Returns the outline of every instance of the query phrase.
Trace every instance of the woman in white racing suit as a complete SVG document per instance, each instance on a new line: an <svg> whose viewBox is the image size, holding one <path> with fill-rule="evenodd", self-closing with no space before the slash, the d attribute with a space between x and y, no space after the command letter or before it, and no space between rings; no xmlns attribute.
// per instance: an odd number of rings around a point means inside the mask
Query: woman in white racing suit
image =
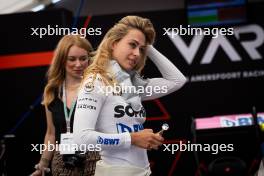
<svg viewBox="0 0 264 176"><path fill-rule="evenodd" d="M145 111L141 101L155 99L169 94L177 90L183 86L186 81L185 76L164 56L152 46L155 36L155 31L152 24L149 19L136 16L127 16L123 18L108 31L99 46L94 57L94 61L90 67L85 71L85 76L79 92L78 97L74 121L74 128L73 132L74 140L80 147L83 146L92 149L92 144L95 149L101 147L101 160L97 162L95 176L147 176L151 175L149 163L147 155L147 149L157 149L163 142L163 137L149 129L144 129L143 124L145 120ZM140 77L140 73L145 64L147 55L157 67L162 74L162 78L158 78L144 79ZM146 91L152 89L151 93Z"/></svg>

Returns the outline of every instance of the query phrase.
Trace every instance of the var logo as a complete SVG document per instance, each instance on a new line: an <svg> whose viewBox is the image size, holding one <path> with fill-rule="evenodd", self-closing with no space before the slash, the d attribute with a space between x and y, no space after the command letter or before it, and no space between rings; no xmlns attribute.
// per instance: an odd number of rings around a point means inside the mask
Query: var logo
<svg viewBox="0 0 264 176"><path fill-rule="evenodd" d="M246 51L252 60L258 60L264 58L259 52L257 48L263 45L264 41L264 30L260 25L254 24L238 27L234 29L234 34L236 39ZM228 57L232 62L238 62L243 60L232 44L226 37L227 36L219 35L217 38L212 38L199 64L210 64L214 58L215 55L219 48L221 47ZM190 42L189 46L185 43L180 35L174 35L173 36L171 32L167 34L168 36L189 65L191 65L204 39L204 35L195 35ZM255 34L255 39L251 40L241 40L241 34Z"/></svg>

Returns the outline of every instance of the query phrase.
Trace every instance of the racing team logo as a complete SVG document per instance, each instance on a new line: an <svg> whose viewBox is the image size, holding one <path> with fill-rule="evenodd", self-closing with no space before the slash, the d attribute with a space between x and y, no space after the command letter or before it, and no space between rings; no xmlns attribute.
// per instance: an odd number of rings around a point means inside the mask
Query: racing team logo
<svg viewBox="0 0 264 176"><path fill-rule="evenodd" d="M94 90L94 87L93 82L89 82L85 84L84 88L85 92L89 93Z"/></svg>

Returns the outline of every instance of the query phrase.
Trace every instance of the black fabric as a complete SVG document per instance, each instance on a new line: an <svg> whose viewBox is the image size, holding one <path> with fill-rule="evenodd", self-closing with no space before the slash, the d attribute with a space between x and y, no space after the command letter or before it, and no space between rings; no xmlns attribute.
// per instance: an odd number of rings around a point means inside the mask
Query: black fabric
<svg viewBox="0 0 264 176"><path fill-rule="evenodd" d="M56 96L55 96L56 98L48 105L48 109L51 111L53 120L53 123L55 127L55 140L59 142L57 143L60 143L60 134L62 133L66 133L67 131L66 122L64 112L64 107L62 100ZM71 116L71 120L70 124L71 130L69 131L73 132L73 125L74 115L76 106L75 104L73 112ZM70 110L68 107L67 107L68 115Z"/></svg>

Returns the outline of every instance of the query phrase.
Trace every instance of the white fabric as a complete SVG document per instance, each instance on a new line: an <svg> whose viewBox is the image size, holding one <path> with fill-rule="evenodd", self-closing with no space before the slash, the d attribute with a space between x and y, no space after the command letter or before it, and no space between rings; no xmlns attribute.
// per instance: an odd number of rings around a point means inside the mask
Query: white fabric
<svg viewBox="0 0 264 176"><path fill-rule="evenodd" d="M116 60L111 60L110 63L110 68L109 72L111 72L113 76L112 77L118 82L119 86L135 88L135 90L137 86L140 86L145 87L147 83L148 82L143 80L141 81L135 81L139 79L136 75L136 73L132 71L129 73L123 70L117 62ZM139 111L142 105L141 103L141 99L138 93L136 92L129 92L124 90L121 95L126 101L127 102L131 105L134 110ZM142 84L139 84L140 83Z"/></svg>
<svg viewBox="0 0 264 176"><path fill-rule="evenodd" d="M151 100L159 98L169 94L179 89L185 84L186 80L185 76L180 72L176 66L174 66L172 62L171 62L163 55L152 46L148 46L147 51L147 55L150 59L155 64L162 75L163 78L155 78L149 79L149 84L148 82L147 86L156 86L160 87L166 85L168 88L166 93L158 93L152 92L154 93L150 96L145 95L147 94L140 95L143 101L147 100Z"/></svg>
<svg viewBox="0 0 264 176"><path fill-rule="evenodd" d="M131 137L129 133L143 130L143 124L145 121L145 108L141 105L140 110L136 111L131 106L122 96L114 94L109 94L108 96L98 91L105 86L100 75L98 73L97 75L93 75L87 78L82 86L78 95L73 127L74 139L76 143L80 145L83 144L101 144L102 151L100 152L103 161L109 165L128 166L132 166L142 168L149 168L149 163L146 150L133 145L131 145ZM167 85L169 94L183 86L186 80L182 73L165 57L152 47L149 47L148 53L152 60L156 65L164 78L157 78L149 79L147 86L162 86ZM153 94L149 96L143 94L141 98L146 99L153 99L161 97L168 94L161 93Z"/></svg>
<svg viewBox="0 0 264 176"><path fill-rule="evenodd" d="M258 172L257 171L257 176L264 176L264 169L263 164L263 160L260 162L260 166Z"/></svg>

